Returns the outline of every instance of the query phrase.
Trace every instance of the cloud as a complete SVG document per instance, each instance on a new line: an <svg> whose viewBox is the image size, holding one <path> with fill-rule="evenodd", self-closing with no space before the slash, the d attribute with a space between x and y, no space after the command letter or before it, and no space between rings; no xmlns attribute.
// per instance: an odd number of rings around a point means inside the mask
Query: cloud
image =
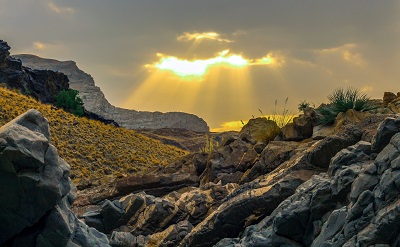
<svg viewBox="0 0 400 247"><path fill-rule="evenodd" d="M177 40L180 41L190 41L195 40L193 41L208 40L214 40L214 41L230 43L234 41L227 39L225 39L221 38L221 35L219 33L213 32L205 32L201 33L195 32L191 33L187 32L184 32L183 34L177 37Z"/></svg>
<svg viewBox="0 0 400 247"><path fill-rule="evenodd" d="M357 52L359 45L351 43L347 44L345 44L337 47L329 48L325 49L315 50L315 53L321 56L334 58L335 57L343 60L344 61L357 65L364 65L365 63L361 53Z"/></svg>
<svg viewBox="0 0 400 247"><path fill-rule="evenodd" d="M48 5L47 5L50 10L55 13L60 14L73 14L75 11L75 9L70 7L64 7L58 6L54 3L53 2L49 2Z"/></svg>
<svg viewBox="0 0 400 247"><path fill-rule="evenodd" d="M40 42L33 42L33 48L37 50L43 50L47 47L46 46L44 43Z"/></svg>
<svg viewBox="0 0 400 247"><path fill-rule="evenodd" d="M261 58L255 59L249 59L244 57L240 54L231 53L229 49L216 53L214 57L206 59L202 59L192 60L183 59L173 56L167 56L158 52L157 56L160 57L159 61L152 64L145 65L146 67L151 68L155 68L160 70L171 71L176 75L180 77L201 77L206 74L208 69L214 66L228 66L232 68L237 68L256 65L281 66L284 62L283 57L274 57L272 53L270 53L265 56Z"/></svg>

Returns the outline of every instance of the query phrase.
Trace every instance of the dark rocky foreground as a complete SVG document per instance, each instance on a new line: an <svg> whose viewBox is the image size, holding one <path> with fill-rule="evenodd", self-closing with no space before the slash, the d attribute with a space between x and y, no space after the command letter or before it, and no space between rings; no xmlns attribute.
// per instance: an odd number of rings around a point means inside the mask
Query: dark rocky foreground
<svg viewBox="0 0 400 247"><path fill-rule="evenodd" d="M59 157L56 149L50 142L49 126L47 121L37 110L31 110L0 128L0 242L0 246L108 246L108 240L106 236L95 229L89 227L81 221L71 212L70 207L76 196L76 189L69 178L70 167L64 160Z"/></svg>
<svg viewBox="0 0 400 247"><path fill-rule="evenodd" d="M314 125L304 124L301 115L287 135L301 135L301 141L282 141L284 133L270 141L279 131L270 120L254 119L238 133L225 138L217 148L210 153L194 153L167 166L155 168L145 174L139 174L121 179L107 186L77 192L68 177L69 167L57 154L57 150L51 145L47 121L38 111L30 110L0 129L0 184L2 192L0 196L0 219L4 222L0 226L0 246L210 246L400 246L400 115L366 115L356 121L341 121L334 134L312 138L309 130L299 130ZM276 134L264 134L267 129Z"/></svg>
<svg viewBox="0 0 400 247"><path fill-rule="evenodd" d="M399 192L400 177L397 173L400 145L400 115L366 115L354 121L351 110L341 120L335 134L325 135L320 134L314 139L310 137L312 131L300 129L310 125L299 119L292 128L303 137L300 142L288 141L278 141L284 134L277 137L277 141L270 141L260 134L263 128L270 128L267 120L255 119L238 134L227 138L210 154L195 153L166 167L161 167L145 174L125 178L106 188L99 188L80 192L72 209L89 225L109 235L111 246L308 246L399 246L400 221Z"/></svg>

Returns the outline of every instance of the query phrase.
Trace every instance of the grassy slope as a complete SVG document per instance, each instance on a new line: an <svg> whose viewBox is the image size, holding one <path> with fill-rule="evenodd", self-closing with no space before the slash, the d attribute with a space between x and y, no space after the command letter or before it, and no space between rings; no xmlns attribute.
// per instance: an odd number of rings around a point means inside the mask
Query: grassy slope
<svg viewBox="0 0 400 247"><path fill-rule="evenodd" d="M60 109L56 109L50 105L40 103L34 99L20 94L16 91L12 91L0 86L0 126L6 123L29 109L37 109L48 119L50 127L52 144L57 148L60 156L68 162L71 166L71 176L75 183L79 183L83 184L89 181L106 182L111 178L117 176L123 176L133 172L146 170L149 167L159 164L165 164L178 157L186 154L186 152L172 146L163 144L159 141L146 137L134 131L103 124L102 122L77 117Z"/></svg>

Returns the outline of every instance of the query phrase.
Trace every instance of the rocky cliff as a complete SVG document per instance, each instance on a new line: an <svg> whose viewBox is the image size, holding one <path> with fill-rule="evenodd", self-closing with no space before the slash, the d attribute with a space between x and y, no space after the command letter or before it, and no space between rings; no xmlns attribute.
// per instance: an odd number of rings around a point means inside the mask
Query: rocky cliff
<svg viewBox="0 0 400 247"><path fill-rule="evenodd" d="M123 127L131 129L149 129L172 128L177 128L186 129L198 132L208 132L209 128L204 120L195 115L181 112L170 112L166 113L156 112L150 112L131 110L115 107L108 102L100 88L96 86L92 77L88 74L78 68L75 62L71 61L63 62L51 59L46 59L31 55L14 55L14 57L20 59L25 66L36 69L45 69L59 71L67 75L70 81L70 88L78 90L84 103L84 107L89 111L102 116L107 119L112 119Z"/></svg>
<svg viewBox="0 0 400 247"><path fill-rule="evenodd" d="M10 48L6 42L0 39L0 83L4 83L13 88L21 89L23 93L28 94L43 102L49 103L53 102L53 96L57 94L62 90L69 89L68 78L62 73L44 69L33 69L23 66L21 61L10 56L9 52Z"/></svg>

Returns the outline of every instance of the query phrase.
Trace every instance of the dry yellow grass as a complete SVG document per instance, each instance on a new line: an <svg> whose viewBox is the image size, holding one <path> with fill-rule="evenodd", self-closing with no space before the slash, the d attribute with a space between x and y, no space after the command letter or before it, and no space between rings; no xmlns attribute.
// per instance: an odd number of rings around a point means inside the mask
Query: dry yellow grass
<svg viewBox="0 0 400 247"><path fill-rule="evenodd" d="M143 171L152 166L160 164L166 164L179 157L188 153L175 147L163 144L159 141L146 137L134 131L116 127L83 117L81 118L60 109L56 109L50 105L41 103L34 99L21 94L16 91L0 87L0 126L6 123L30 109L37 109L48 119L51 133L51 142L58 150L60 156L70 164L71 168L71 178L73 178L74 182L82 185L89 182L102 183L107 182L112 178L120 176L124 176L139 171Z"/></svg>

